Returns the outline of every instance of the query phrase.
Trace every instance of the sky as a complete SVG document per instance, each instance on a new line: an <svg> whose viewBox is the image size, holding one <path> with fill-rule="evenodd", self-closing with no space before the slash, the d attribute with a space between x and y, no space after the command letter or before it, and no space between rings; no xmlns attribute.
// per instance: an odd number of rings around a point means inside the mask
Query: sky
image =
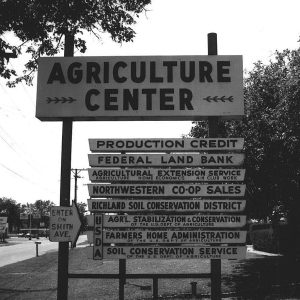
<svg viewBox="0 0 300 300"><path fill-rule="evenodd" d="M299 19L300 0L254 0L250 1L236 0L216 0L212 1L190 0L154 0L147 8L147 12L142 14L135 25L136 36L133 42L120 45L112 42L107 34L99 41L94 36L86 34L88 49L84 56L163 55L207 55L207 34L214 31L218 36L218 55L243 55L243 65L245 76L253 67L253 63L260 60L266 63L273 57L275 50L294 49L299 47L300 26ZM22 84L12 89L7 87L4 80L0 80L0 193L0 197L11 198L22 204L35 202L37 200L50 200L59 205L61 148L62 122L43 122L35 118L36 83L31 87ZM183 135L188 134L192 126L192 121L112 122L95 121L91 122L73 122L72 169L88 169L89 138L179 138ZM80 171L78 182L78 202L85 202L89 198L86 184L89 183L87 171ZM10 59L11 66L19 69L23 59ZM71 179L71 199L74 199L74 177ZM75 52L75 57L83 54Z"/></svg>

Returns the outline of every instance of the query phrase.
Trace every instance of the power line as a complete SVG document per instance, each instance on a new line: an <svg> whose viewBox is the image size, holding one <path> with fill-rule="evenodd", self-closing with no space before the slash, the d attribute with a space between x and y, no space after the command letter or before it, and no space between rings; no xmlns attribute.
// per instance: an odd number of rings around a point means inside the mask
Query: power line
<svg viewBox="0 0 300 300"><path fill-rule="evenodd" d="M13 143L9 143L0 133L0 138L5 142L10 149L12 149L15 154L17 154L18 159L20 159L20 156L23 156L23 161L34 170L39 173L40 173L40 170L35 167L27 158L27 154L23 151L23 152L16 149L22 149L22 147L18 146L18 143L16 143L12 137L7 133L1 125L0 124L0 129L9 137L12 142ZM12 145L15 144L19 147L17 147L17 148Z"/></svg>
<svg viewBox="0 0 300 300"><path fill-rule="evenodd" d="M42 185L36 181L32 181L32 180L22 175L11 169L2 163L0 161L0 166L2 166L2 167L16 176L27 182L28 182L33 185L35 186L37 185L44 190L45 190L52 193L55 192L54 190L50 189L47 187Z"/></svg>
<svg viewBox="0 0 300 300"><path fill-rule="evenodd" d="M25 177L14 171L0 162L0 164L1 166L15 175L26 181L33 183L31 180Z"/></svg>

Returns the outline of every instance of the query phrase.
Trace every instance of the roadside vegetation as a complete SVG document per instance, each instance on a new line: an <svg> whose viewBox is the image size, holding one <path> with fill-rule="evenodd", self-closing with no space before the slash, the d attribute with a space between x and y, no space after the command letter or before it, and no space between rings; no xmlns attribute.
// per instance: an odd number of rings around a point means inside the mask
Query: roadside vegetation
<svg viewBox="0 0 300 300"><path fill-rule="evenodd" d="M288 49L281 52L277 51L269 63L264 64L260 61L254 64L254 68L245 76L244 85L245 115L240 121L219 122L220 137L245 137L245 150L246 158L245 162L247 191L246 195L247 203L247 214L249 220L253 219L260 222L270 222L276 227L281 223L287 223L289 236L287 243L291 253L300 253L300 201L300 86L299 82L300 70L300 49L292 50ZM206 121L194 123L189 135L191 137L206 137L208 131Z"/></svg>
<svg viewBox="0 0 300 300"><path fill-rule="evenodd" d="M18 233L21 228L38 228L42 227L45 228L49 228L49 219L51 206L55 205L52 201L48 200L37 200L33 203L22 204L10 198L2 197L0 200L0 217L4 216L8 217L7 221L8 225L8 233ZM82 202L78 202L77 205L82 219L85 225L86 224L85 215L87 204Z"/></svg>

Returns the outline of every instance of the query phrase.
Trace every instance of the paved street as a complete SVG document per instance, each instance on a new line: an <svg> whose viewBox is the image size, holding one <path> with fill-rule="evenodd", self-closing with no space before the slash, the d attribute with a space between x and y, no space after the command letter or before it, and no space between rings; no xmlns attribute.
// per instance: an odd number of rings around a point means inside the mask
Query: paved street
<svg viewBox="0 0 300 300"><path fill-rule="evenodd" d="M8 239L8 243L13 245L4 246L0 246L0 267L31 258L36 256L36 246L35 242L42 242L38 246L38 255L42 255L49 252L58 250L58 243L50 242L48 238L44 238L28 240L27 238L21 238L13 237ZM78 243L82 242L82 241L86 240L86 236L84 235L79 237Z"/></svg>
<svg viewBox="0 0 300 300"><path fill-rule="evenodd" d="M38 241L42 243L38 247L38 251L39 255L45 254L47 252L52 251L56 251L58 248L58 244L50 242L49 239L43 238L30 240L26 238L21 238L13 237L8 239L10 244L14 244L15 245L3 246L0 247L0 267L17 262L23 260L31 258L36 256L36 246L35 242Z"/></svg>

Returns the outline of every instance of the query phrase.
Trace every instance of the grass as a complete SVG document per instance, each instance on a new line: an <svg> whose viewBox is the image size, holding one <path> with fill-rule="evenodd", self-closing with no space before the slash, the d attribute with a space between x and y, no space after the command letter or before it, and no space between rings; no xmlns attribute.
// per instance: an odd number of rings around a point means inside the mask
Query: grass
<svg viewBox="0 0 300 300"><path fill-rule="evenodd" d="M292 260L282 257L265 257L247 253L247 260L235 261L222 261L222 292L230 299L235 299L234 294L242 295L239 299L264 299L269 295L273 299L288 299L284 297L297 297L292 299L299 299L300 265L299 261ZM44 299L56 299L57 271L57 252L49 252L47 254L0 268L0 299ZM210 260L127 260L127 273L206 273L210 271ZM69 299L92 299L111 300L118 299L118 291L119 285L118 280L98 279L69 279ZM197 294L206 295L210 294L210 280L204 279L168 279L159 281L159 294L162 299L191 299L191 281L197 281ZM69 261L69 273L118 273L118 261L111 261L105 260L101 262L92 260L87 258L87 248L81 247L70 250ZM153 280L139 279L137 280L127 280L125 287L125 299L132 300L152 299L152 290L148 290Z"/></svg>

